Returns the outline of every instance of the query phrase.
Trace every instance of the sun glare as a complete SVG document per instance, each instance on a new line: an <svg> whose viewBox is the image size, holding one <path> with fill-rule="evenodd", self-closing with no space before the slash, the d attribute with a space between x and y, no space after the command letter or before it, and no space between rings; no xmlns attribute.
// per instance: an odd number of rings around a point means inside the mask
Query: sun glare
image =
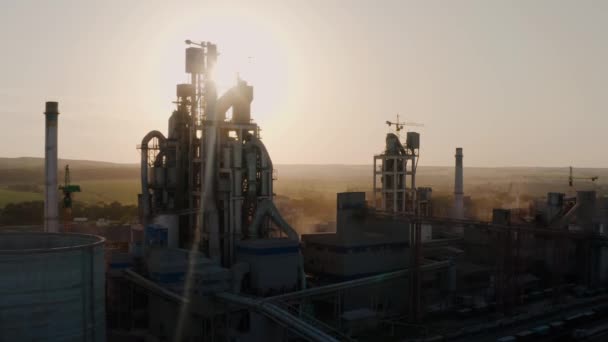
<svg viewBox="0 0 608 342"><path fill-rule="evenodd" d="M262 22L255 22L242 17L242 20L226 20L219 16L212 20L206 22L190 32L196 32L186 37L179 37L184 39L201 40L212 42L218 46L219 56L214 75L219 95L236 84L237 76L254 86L254 100L251 106L256 118L264 120L278 114L284 106L288 87L288 69L286 59L288 45L281 32ZM178 58L183 60L183 55Z"/></svg>

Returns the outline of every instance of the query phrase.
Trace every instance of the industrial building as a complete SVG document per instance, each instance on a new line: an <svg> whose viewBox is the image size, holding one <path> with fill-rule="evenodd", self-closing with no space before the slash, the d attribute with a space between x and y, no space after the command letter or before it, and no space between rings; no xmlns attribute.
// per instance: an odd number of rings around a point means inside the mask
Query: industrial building
<svg viewBox="0 0 608 342"><path fill-rule="evenodd" d="M275 170L250 111L254 88L239 78L235 86L219 97L212 76L218 53L215 44L187 42L192 46L186 49L186 69L192 83L177 85L176 108L169 120L168 136L153 130L141 142L142 193L139 198L143 225L143 252L111 256L108 271L108 326L114 338L155 338L159 340L314 341L399 339L404 340L493 340L508 337L510 330L529 324L530 320L593 307L581 293L603 299L607 268L605 251L606 201L589 192L581 192L573 199L561 194L549 194L545 207L539 204L534 220L521 221L513 210L497 209L492 222L474 221L466 217L462 147L455 150L454 200L450 217L433 217L432 188L415 184L420 150L420 133L407 131L405 143L401 141L398 122L396 132L387 134L383 152L373 157L373 188L369 200L363 192L337 193L336 231L299 236L275 208L273 186ZM595 318L601 319L602 308L596 308Z"/></svg>
<svg viewBox="0 0 608 342"><path fill-rule="evenodd" d="M11 232L0 232L0 341L106 341L106 326L105 269L104 238L94 235L60 232L57 173L58 143L58 102L47 102L45 109L45 181L44 224L42 232L31 232L29 227Z"/></svg>
<svg viewBox="0 0 608 342"><path fill-rule="evenodd" d="M0 300L0 328L15 337L0 340L37 340L41 335L51 340L104 341L530 341L599 340L608 333L608 199L588 190L574 194L552 193L522 214L522 208L495 208L490 223L467 218L462 147L456 148L453 191L446 217L435 217L432 184L417 185L418 164L421 153L421 134L409 131L402 142L400 131L406 125L397 121L395 131L377 139L382 152L373 156L372 191L337 193L335 231L299 235L276 208L273 186L276 171L250 110L255 88L240 78L226 93L218 94L213 74L218 55L216 44L186 41L185 68L191 83L176 85L176 108L170 116L166 135L154 129L144 136L137 148L141 151L141 193L138 197L141 225L130 228L128 244L106 243L98 236L60 232L57 209L57 103L47 103L45 233L4 233L0 238L0 296L11 300Z"/></svg>

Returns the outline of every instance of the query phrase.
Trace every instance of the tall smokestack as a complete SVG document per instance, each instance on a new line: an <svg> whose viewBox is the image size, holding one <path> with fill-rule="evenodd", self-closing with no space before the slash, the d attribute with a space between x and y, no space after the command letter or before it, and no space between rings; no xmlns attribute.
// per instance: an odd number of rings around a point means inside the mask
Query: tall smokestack
<svg viewBox="0 0 608 342"><path fill-rule="evenodd" d="M45 124L45 195L44 218L45 216L44 226L45 232L59 232L58 211L58 186L57 182L58 156L57 148L58 144L58 102L46 102L46 108L44 113L46 117Z"/></svg>
<svg viewBox="0 0 608 342"><path fill-rule="evenodd" d="M464 214L463 191L463 153L462 148L456 148L455 161L455 175L454 198L455 199L454 206L454 214L455 218L460 219L464 219Z"/></svg>

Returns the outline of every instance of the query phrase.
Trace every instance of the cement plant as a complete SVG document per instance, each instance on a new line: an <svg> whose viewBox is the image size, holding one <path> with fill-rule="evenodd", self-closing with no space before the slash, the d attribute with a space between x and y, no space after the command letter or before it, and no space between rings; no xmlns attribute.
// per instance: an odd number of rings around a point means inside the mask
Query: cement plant
<svg viewBox="0 0 608 342"><path fill-rule="evenodd" d="M418 167L425 136L413 130L421 126L388 113L378 124L390 132L365 143L377 146L378 154L368 156L370 189L335 193L336 218L305 233L281 212L275 183L279 175L251 111L255 86L238 77L233 87L220 94L213 76L221 47L212 43L187 40L185 52L185 72L190 82L176 85L173 113L168 114L168 127L151 127L147 135L133 140L141 156L137 222L120 228L120 238L98 231L86 231L72 214L73 199L88 191L69 178L79 170L66 167L60 180L58 125L69 112L59 114L64 103L47 102L44 110L45 140L44 227L4 229L0 236L0 341L479 341L607 341L608 329L608 197L593 190L576 188L578 184L596 185L604 180L571 168L562 176L569 192L549 192L520 207L495 208L487 221L474 214L464 177L467 152L457 142L443 153L454 157L450 202L435 200L432 184L418 184L425 171Z"/></svg>

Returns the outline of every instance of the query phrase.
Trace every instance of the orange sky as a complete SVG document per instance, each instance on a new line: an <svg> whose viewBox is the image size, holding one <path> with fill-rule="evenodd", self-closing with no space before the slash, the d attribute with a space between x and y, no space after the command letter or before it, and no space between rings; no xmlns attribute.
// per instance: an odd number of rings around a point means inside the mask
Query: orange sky
<svg viewBox="0 0 608 342"><path fill-rule="evenodd" d="M3 44L0 67L0 123L4 133L0 137L0 156L43 156L43 110L46 99L60 101L60 157L137 163L138 153L135 147L147 131L154 129L166 130L166 122L172 110L176 83L185 82L183 39L215 41L221 53L218 77L221 86L227 86L238 72L255 86L254 117L263 129L262 136L275 163L321 163L366 164L382 149L387 128L384 123L399 113L405 119L426 124L420 129L422 148L421 165L452 165L455 146L463 146L466 166L569 166L608 167L608 160L602 148L608 123L607 82L608 76L607 3L599 1L381 1L326 1L255 1L214 2L208 1L12 1L0 4L0 40Z"/></svg>

